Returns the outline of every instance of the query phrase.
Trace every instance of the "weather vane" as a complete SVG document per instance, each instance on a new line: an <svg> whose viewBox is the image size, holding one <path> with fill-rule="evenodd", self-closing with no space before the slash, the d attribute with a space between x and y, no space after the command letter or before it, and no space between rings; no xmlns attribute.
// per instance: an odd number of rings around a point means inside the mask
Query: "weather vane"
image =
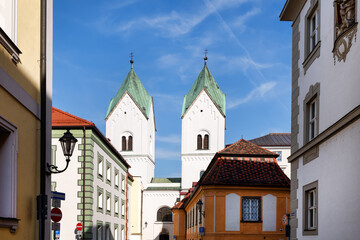
<svg viewBox="0 0 360 240"><path fill-rule="evenodd" d="M204 54L205 55L204 60L204 64L206 65L208 57L207 59L207 55L208 51L209 50L205 49Z"/></svg>

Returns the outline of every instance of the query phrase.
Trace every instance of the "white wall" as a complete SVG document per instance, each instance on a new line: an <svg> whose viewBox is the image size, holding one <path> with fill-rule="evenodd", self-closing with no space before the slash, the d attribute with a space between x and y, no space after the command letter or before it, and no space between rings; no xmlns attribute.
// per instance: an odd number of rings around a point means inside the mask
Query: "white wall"
<svg viewBox="0 0 360 240"><path fill-rule="evenodd" d="M126 92L122 98L120 99L118 104L106 121L106 136L111 139L111 142L118 150L128 162L132 166L129 171L134 176L142 176L145 181L150 182L154 175L155 153L155 127L153 109L153 105L151 105L151 109L149 115L149 119L147 119L134 102L127 92ZM122 151L122 142L121 138L124 133L130 133L133 137L133 151ZM143 167L145 163L146 168Z"/></svg>
<svg viewBox="0 0 360 240"><path fill-rule="evenodd" d="M304 165L301 157L299 161L298 177L299 185L297 192L299 202L297 213L298 217L303 215L303 186L318 180L318 236L310 237L307 236L306 239L337 239L348 240L357 239L360 234L360 229L358 226L360 219L360 208L358 207L360 200L360 188L358 183L360 182L360 167L359 162L360 150L359 146L360 138L360 119L354 124L335 136L330 140L321 145L319 151L319 158ZM303 223L299 217L297 236L302 236Z"/></svg>
<svg viewBox="0 0 360 240"><path fill-rule="evenodd" d="M304 54L305 26L305 15L310 6L311 1L307 1L300 15L300 22L299 26L300 36L299 48L300 54L300 58L298 62L298 66L300 71L300 76L298 81L300 85L299 100L299 114L298 119L299 127L298 141L300 148L303 144L303 101L309 90L310 85L320 82L319 117L319 132L321 132L333 124L350 111L360 104L360 95L358 89L360 89L360 83L359 79L360 71L359 65L360 59L360 45L354 41L346 58L346 62L343 61L339 62L336 59L335 65L332 51L334 43L334 8L332 3L330 4L326 1L320 1L320 39L321 43L320 50L320 57L314 60L304 75L304 69L302 65L306 57ZM360 9L357 5L357 21L359 21Z"/></svg>
<svg viewBox="0 0 360 240"><path fill-rule="evenodd" d="M182 143L181 147L182 159L182 188L186 189L191 188L192 182L198 182L201 170L206 170L209 163L216 152L224 148L225 130L225 119L206 92L203 90L184 115L182 121ZM197 135L202 131L206 131L209 135L209 150L197 150Z"/></svg>
<svg viewBox="0 0 360 240"><path fill-rule="evenodd" d="M157 211L162 207L167 206L171 209L175 204L176 200L179 196L179 191L163 190L145 190L143 194L143 217L142 221L143 227L143 240L157 240L162 228L166 228L169 232L169 234L171 240L174 234L173 226L173 222L169 223L169 222L156 222L157 215ZM147 227L145 227L145 222L147 222Z"/></svg>
<svg viewBox="0 0 360 240"><path fill-rule="evenodd" d="M82 144L83 138L78 138L78 141L76 145L67 170L65 172L58 174L51 174L52 182L56 182L56 191L65 193L65 200L61 201L62 219L60 222L61 226L61 239L75 239L75 232L77 222L77 216L81 214L79 209L77 211L77 204L81 203L77 195L78 191L81 191L81 187L77 185L81 175L77 174L78 170L81 166L80 162L78 162L78 158L83 153L79 149L79 145ZM56 164L60 170L64 169L65 165L65 158L58 138L52 138L52 145L56 147ZM64 129L64 133L66 132Z"/></svg>

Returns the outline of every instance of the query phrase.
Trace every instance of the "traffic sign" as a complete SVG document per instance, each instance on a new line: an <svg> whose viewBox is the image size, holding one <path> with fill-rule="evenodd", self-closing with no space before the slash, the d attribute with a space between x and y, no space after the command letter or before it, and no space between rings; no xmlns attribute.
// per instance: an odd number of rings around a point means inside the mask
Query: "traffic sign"
<svg viewBox="0 0 360 240"><path fill-rule="evenodd" d="M60 230L60 223L52 222L52 230L56 231L59 230Z"/></svg>
<svg viewBox="0 0 360 240"><path fill-rule="evenodd" d="M62 213L60 209L58 208L53 208L51 211L51 220L55 222L59 222L62 218Z"/></svg>
<svg viewBox="0 0 360 240"><path fill-rule="evenodd" d="M79 232L80 231L84 228L83 227L82 223L77 223L76 228Z"/></svg>
<svg viewBox="0 0 360 240"><path fill-rule="evenodd" d="M54 199L65 200L65 193L53 191L51 191L51 198Z"/></svg>
<svg viewBox="0 0 360 240"><path fill-rule="evenodd" d="M282 224L285 225L283 226L288 225L288 217L285 213L282 218Z"/></svg>

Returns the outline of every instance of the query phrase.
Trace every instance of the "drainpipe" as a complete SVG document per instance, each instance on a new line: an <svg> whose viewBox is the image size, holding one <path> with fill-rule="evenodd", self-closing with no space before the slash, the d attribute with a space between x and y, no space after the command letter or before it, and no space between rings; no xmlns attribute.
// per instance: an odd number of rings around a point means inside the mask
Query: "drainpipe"
<svg viewBox="0 0 360 240"><path fill-rule="evenodd" d="M40 15L41 13L40 40L40 94L41 100L40 104L41 116L40 143L40 195L38 198L38 208L39 230L39 240L45 240L45 221L47 217L48 207L47 207L49 202L47 198L46 191L46 184L48 176L47 177L45 173L46 169L47 155L46 143L47 139L47 114L46 107L47 99L46 59L46 31L47 7L46 0L41 0L41 8Z"/></svg>
<svg viewBox="0 0 360 240"><path fill-rule="evenodd" d="M82 190L83 194L82 199L83 202L82 221L83 226L82 231L82 239L85 239L85 171L86 153L86 129L84 125L83 128L83 143L84 147L83 154L83 171L82 175L83 181L83 186Z"/></svg>
<svg viewBox="0 0 360 240"><path fill-rule="evenodd" d="M125 239L127 239L128 233L128 211L129 213L128 208L128 182L127 184L129 175L128 170L127 170L125 182L126 186L126 197L125 202L126 206L125 204L126 208L126 217L125 232L125 237L126 235Z"/></svg>

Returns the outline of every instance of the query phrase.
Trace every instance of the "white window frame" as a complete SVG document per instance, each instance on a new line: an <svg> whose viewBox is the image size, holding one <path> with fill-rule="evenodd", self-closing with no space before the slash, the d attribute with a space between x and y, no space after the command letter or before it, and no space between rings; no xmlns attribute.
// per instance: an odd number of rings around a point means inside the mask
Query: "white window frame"
<svg viewBox="0 0 360 240"><path fill-rule="evenodd" d="M282 162L282 151L275 151L273 152L277 154L280 155L276 158L277 162Z"/></svg>
<svg viewBox="0 0 360 240"><path fill-rule="evenodd" d="M7 132L8 136L0 147L0 207L0 217L7 218L16 218L17 198L17 166L18 144L18 131L17 127L8 121L4 118L0 116L0 131ZM3 174L3 171L7 173L8 174Z"/></svg>
<svg viewBox="0 0 360 240"><path fill-rule="evenodd" d="M317 124L317 98L316 98L310 102L309 105L309 111L308 128L309 132L308 134L309 138L308 140L310 141L316 137L317 133L316 134Z"/></svg>
<svg viewBox="0 0 360 240"><path fill-rule="evenodd" d="M309 54L314 49L316 45L319 41L319 11L317 6L316 8L308 20L309 28L309 37L308 35L309 43Z"/></svg>
<svg viewBox="0 0 360 240"><path fill-rule="evenodd" d="M317 211L316 194L316 189L314 189L307 192L307 204L308 202L307 211L307 229L310 230L316 229L317 225L316 218Z"/></svg>

